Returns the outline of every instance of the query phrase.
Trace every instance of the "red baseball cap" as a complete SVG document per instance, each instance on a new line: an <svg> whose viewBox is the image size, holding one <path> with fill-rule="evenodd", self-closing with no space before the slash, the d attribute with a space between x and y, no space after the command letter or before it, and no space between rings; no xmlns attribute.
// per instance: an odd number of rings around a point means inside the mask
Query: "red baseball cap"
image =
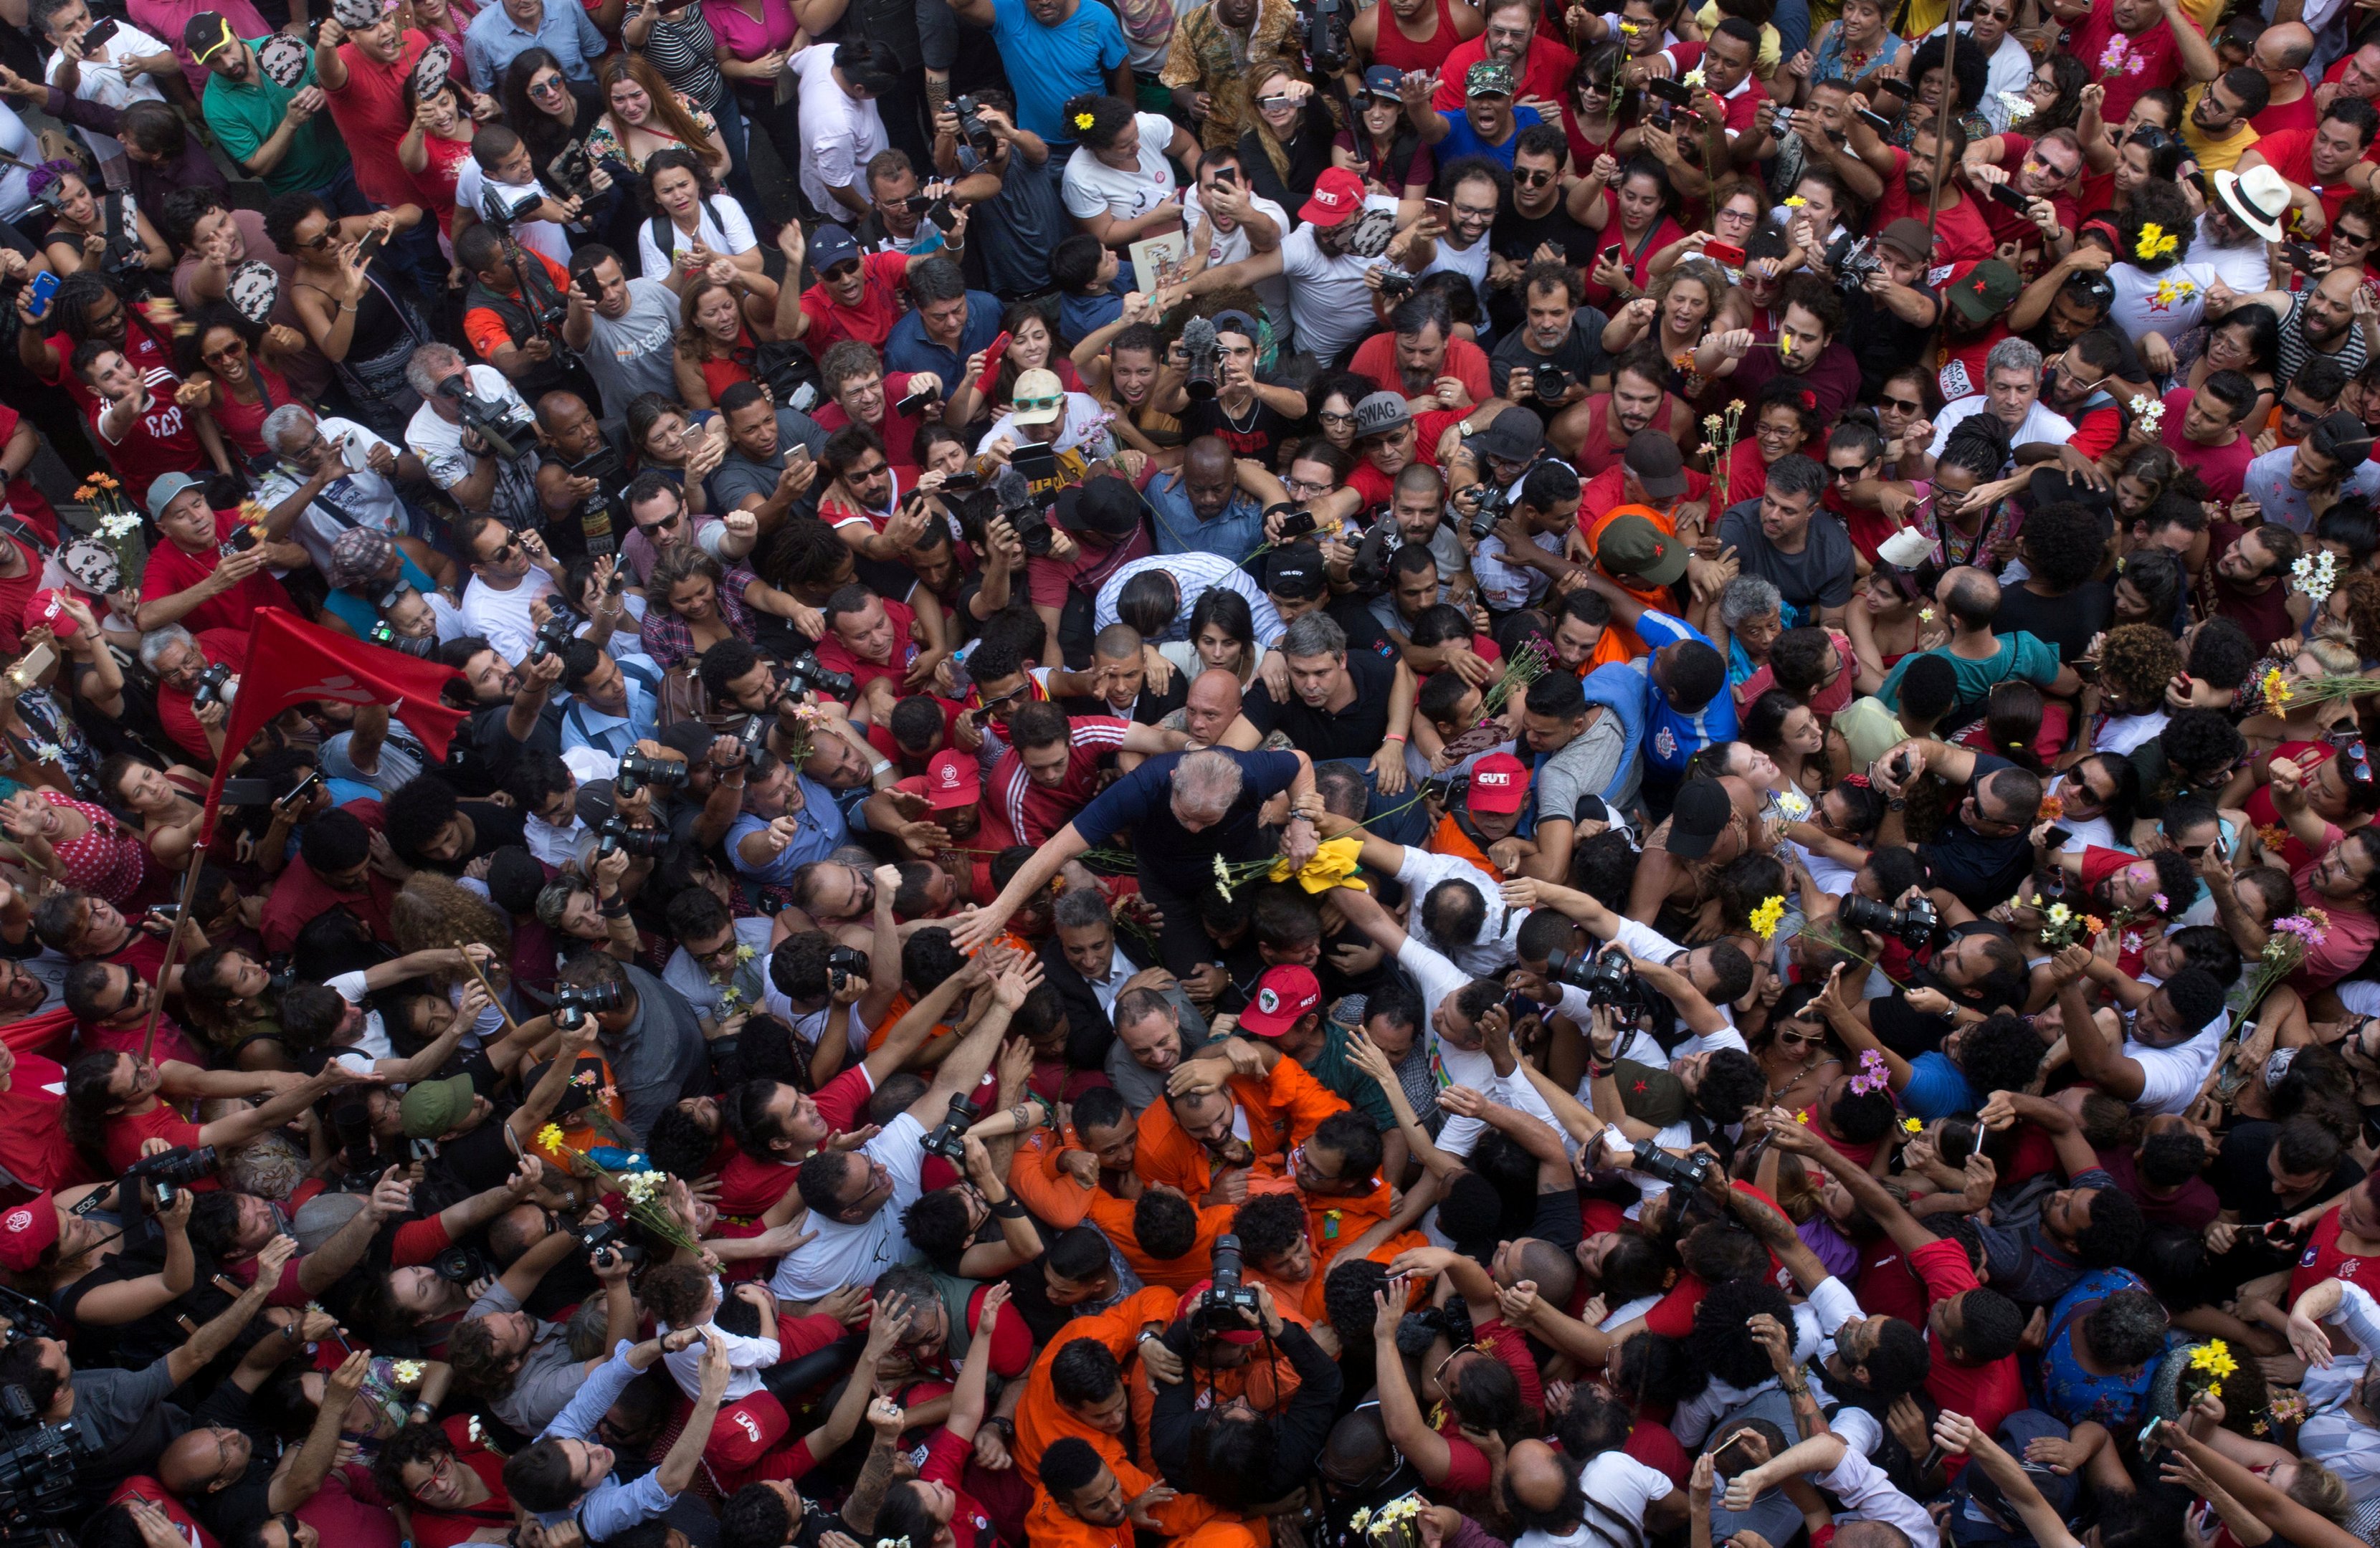
<svg viewBox="0 0 2380 1548"><path fill-rule="evenodd" d="M925 778L930 806L937 811L977 805L980 798L980 779L977 759L951 749L936 755L930 762Z"/></svg>
<svg viewBox="0 0 2380 1548"><path fill-rule="evenodd" d="M0 1215L0 1267L14 1273L25 1273L36 1268L42 1252L58 1240L60 1229L53 1194L46 1191Z"/></svg>
<svg viewBox="0 0 2380 1548"><path fill-rule="evenodd" d="M1268 969L1257 980L1254 997L1238 1022L1242 1030L1267 1038L1281 1036L1318 1005L1321 996L1318 981L1313 972L1303 966L1284 964Z"/></svg>
<svg viewBox="0 0 2380 1548"><path fill-rule="evenodd" d="M28 597L23 611L21 627L27 630L46 625L56 639L63 641L75 637L79 626L74 618L59 606L60 599L67 595L57 588L43 588Z"/></svg>
<svg viewBox="0 0 2380 1548"><path fill-rule="evenodd" d="M1511 754L1496 753L1480 758L1473 767L1468 788L1467 804L1475 810L1505 815L1519 810L1524 802L1530 775L1521 761Z"/></svg>
<svg viewBox="0 0 2380 1548"><path fill-rule="evenodd" d="M1337 225L1356 212L1363 206L1364 186L1354 172L1344 168L1332 167L1323 171L1318 179L1312 195L1299 211L1299 219L1306 224L1327 227Z"/></svg>

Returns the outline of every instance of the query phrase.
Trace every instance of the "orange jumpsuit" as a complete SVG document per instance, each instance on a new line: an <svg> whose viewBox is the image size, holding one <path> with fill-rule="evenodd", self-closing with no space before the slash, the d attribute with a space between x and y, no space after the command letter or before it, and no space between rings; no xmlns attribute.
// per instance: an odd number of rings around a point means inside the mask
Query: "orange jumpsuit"
<svg viewBox="0 0 2380 1548"><path fill-rule="evenodd" d="M1027 1542L1035 1548L1135 1548L1135 1530L1129 1519L1111 1527L1097 1526L1084 1521L1062 1509L1037 1483L1033 1502L1026 1519ZM1184 1494L1152 1511L1169 1537L1183 1542L1197 1541L1208 1548L1245 1548L1240 1539L1205 1536L1208 1526L1229 1520L1238 1526L1236 1518L1224 1517L1202 1495ZM1127 1501L1139 1495L1158 1481L1129 1462L1113 1457L1105 1457Z"/></svg>

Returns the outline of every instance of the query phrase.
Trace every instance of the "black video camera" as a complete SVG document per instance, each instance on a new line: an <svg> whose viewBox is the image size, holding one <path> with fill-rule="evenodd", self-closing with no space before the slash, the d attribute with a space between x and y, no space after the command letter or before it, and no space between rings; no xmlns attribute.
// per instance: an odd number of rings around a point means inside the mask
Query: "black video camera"
<svg viewBox="0 0 2380 1548"><path fill-rule="evenodd" d="M491 455L503 462L514 461L519 453L506 426L509 406L499 401L479 397L471 392L468 369L440 381L435 392L455 404L462 426L479 437Z"/></svg>
<svg viewBox="0 0 2380 1548"><path fill-rule="evenodd" d="M1913 951L1932 939L1939 927L1939 913L1930 900L1920 894L1902 906L1890 906L1852 893L1842 898L1837 917L1848 930L1871 932L1898 940Z"/></svg>
<svg viewBox="0 0 2380 1548"><path fill-rule="evenodd" d="M555 992L552 1014L552 1024L559 1030L570 1032L583 1025L589 1012L602 1012L620 1009L625 1004L625 986L618 982L593 986L564 986Z"/></svg>
<svg viewBox="0 0 2380 1548"><path fill-rule="evenodd" d="M1632 1013L1645 1007L1650 996L1622 950L1612 949L1600 952L1548 952L1547 976L1551 981L1583 990L1591 1005L1610 1006Z"/></svg>
<svg viewBox="0 0 2380 1548"><path fill-rule="evenodd" d="M592 1225L575 1222L565 1222L562 1228L589 1252L599 1268L611 1268L613 1259L633 1262L640 1261L645 1255L643 1249L625 1240L619 1225L609 1220Z"/></svg>
<svg viewBox="0 0 2380 1548"><path fill-rule="evenodd" d="M1399 297L1412 295L1417 283L1415 275L1402 268L1392 265L1381 265L1379 269L1379 291L1383 296Z"/></svg>
<svg viewBox="0 0 2380 1548"><path fill-rule="evenodd" d="M1293 10L1293 30L1303 46L1311 70L1325 77L1336 77L1350 68L1352 51L1348 9L1338 0L1298 0Z"/></svg>
<svg viewBox="0 0 2380 1548"><path fill-rule="evenodd" d="M964 1167L965 1133L980 1114L979 1106L964 1096L955 1095L951 1098L947 1115L923 1141L922 1149L925 1154L942 1157L955 1167Z"/></svg>
<svg viewBox="0 0 2380 1548"><path fill-rule="evenodd" d="M230 686L234 674L229 665L213 662L201 671L192 695L193 708L219 702L229 704L236 696L236 689Z"/></svg>
<svg viewBox="0 0 2380 1548"><path fill-rule="evenodd" d="M13 1384L0 1389L0 1538L10 1543L72 1542L72 1537L61 1530L77 1512L85 1464L96 1457L98 1446L74 1420L56 1425L42 1422L26 1387Z"/></svg>
<svg viewBox="0 0 2380 1548"><path fill-rule="evenodd" d="M993 489L999 516L1006 521L1029 556L1045 557L1053 550L1056 533L1050 521L1049 509L1033 495L1028 479L1014 466L1001 469L994 475Z"/></svg>
<svg viewBox="0 0 2380 1548"><path fill-rule="evenodd" d="M666 829L634 828L625 818L615 816L605 820L598 829L600 840L598 850L599 859L623 852L635 858L655 858L663 853L671 839Z"/></svg>
<svg viewBox="0 0 2380 1548"><path fill-rule="evenodd" d="M1882 270L1882 260L1870 239L1845 232L1828 247L1824 261L1834 274L1839 290L1847 295L1862 290L1868 276Z"/></svg>
<svg viewBox="0 0 2380 1548"><path fill-rule="evenodd" d="M615 791L621 796L633 795L648 784L672 790L685 787L690 777L690 766L682 760L661 758L632 751L621 756L615 777Z"/></svg>

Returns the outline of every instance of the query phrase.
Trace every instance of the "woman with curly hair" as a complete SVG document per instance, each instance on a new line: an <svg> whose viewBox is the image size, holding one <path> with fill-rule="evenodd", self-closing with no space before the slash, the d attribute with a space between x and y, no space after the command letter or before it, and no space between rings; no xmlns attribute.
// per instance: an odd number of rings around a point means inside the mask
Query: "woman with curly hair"
<svg viewBox="0 0 2380 1548"><path fill-rule="evenodd" d="M1878 110L1889 114L1897 105L1900 117L1888 139L1895 147L1909 149L1919 127L1932 128L1939 120L1946 93L1952 99L1955 117L1968 132L1970 143L1978 144L1997 132L1980 107L1987 89L1990 66L1976 48L1963 47L1951 55L1944 37L1938 33L1917 44L1908 62L1909 79L1914 85L1914 98L1905 103L1888 92L1875 99Z"/></svg>
<svg viewBox="0 0 2380 1548"><path fill-rule="evenodd" d="M182 990L188 1019L214 1046L230 1051L237 1067L244 1070L278 1070L294 1068L283 1050L278 1001L271 973L249 953L237 948L210 948L190 959L182 975Z"/></svg>
<svg viewBox="0 0 2380 1548"><path fill-rule="evenodd" d="M2173 1336L2167 1308L2135 1274L2121 1267L2089 1270L2050 1308L2048 1346L2043 1350L2040 1379L2045 1409L2070 1426L2093 1421L2119 1433L2139 1423L2159 1361Z"/></svg>
<svg viewBox="0 0 2380 1548"><path fill-rule="evenodd" d="M692 664L711 646L732 636L751 643L755 631L744 595L752 586L763 584L750 569L739 563L732 572L723 568L718 560L690 544L666 550L653 565L648 587L648 609L640 635L647 654L662 669Z"/></svg>
<svg viewBox="0 0 2380 1548"><path fill-rule="evenodd" d="M2005 588L1995 629L2002 633L2022 630L2058 646L2063 659L2082 659L2094 638L2108 627L2113 616L2112 592L2107 584L2093 578L2106 560L2110 531L2107 517L2080 502L2048 504L2030 514L2017 536L2018 556L2028 571L2024 581Z"/></svg>
<svg viewBox="0 0 2380 1548"><path fill-rule="evenodd" d="M2054 53L2036 66L2023 91L2032 111L2022 123L2022 132L2034 140L2054 128L2079 129L2083 111L2082 90L2092 81L2091 72L2083 61L2069 53Z"/></svg>
<svg viewBox="0 0 2380 1548"><path fill-rule="evenodd" d="M2167 722L2166 693L2174 677L2183 670L2184 658L2179 643L2165 629L2146 623L2129 623L2107 631L2097 657L2096 709L2076 744L2077 749L2127 755L2160 733Z"/></svg>
<svg viewBox="0 0 2380 1548"><path fill-rule="evenodd" d="M2010 456L2010 429L1994 413L1974 413L1964 418L1949 432L1932 468L1933 501L1916 526L1937 543L1937 560L1945 567L1981 564L1997 568L1990 550L2002 540L2014 540L2016 522L2004 506L2007 486L1998 478Z"/></svg>
<svg viewBox="0 0 2380 1548"><path fill-rule="evenodd" d="M1195 174L1201 153L1196 136L1162 115L1137 113L1131 103L1116 97L1086 93L1067 101L1062 116L1077 141L1064 167L1062 192L1067 212L1080 229L1118 250L1145 236L1180 226L1181 213L1170 156ZM1329 165L1328 138L1321 146L1322 165Z"/></svg>
<svg viewBox="0 0 2380 1548"><path fill-rule="evenodd" d="M2220 278L2210 265L2183 263L2181 256L2190 242L2194 221L2187 200L2176 184L2151 180L2136 189L2117 221L2116 257L2105 272L2117 291L2107 323L2135 342L2143 363L2154 375L2170 376L2177 368L2170 341L2198 327L2204 315L2206 291Z"/></svg>
<svg viewBox="0 0 2380 1548"><path fill-rule="evenodd" d="M754 320L772 319L780 285L765 274L762 249L750 220L738 200L722 190L702 158L691 150L670 148L653 152L646 162L639 189L648 220L638 228L637 241L641 273L681 292L698 274L735 288L745 309Z"/></svg>
<svg viewBox="0 0 2380 1548"><path fill-rule="evenodd" d="M2342 576L2311 624L2311 632L2320 637L2337 640L2357 651L2363 671L2380 663L2380 576L2363 572Z"/></svg>
<svg viewBox="0 0 2380 1548"><path fill-rule="evenodd" d="M1691 253L1654 278L1646 294L1625 305L1608 322L1600 337L1606 352L1616 356L1649 336L1673 369L1671 388L1682 391L1692 368L1693 352L1708 332L1718 325L1733 291L1717 262Z"/></svg>

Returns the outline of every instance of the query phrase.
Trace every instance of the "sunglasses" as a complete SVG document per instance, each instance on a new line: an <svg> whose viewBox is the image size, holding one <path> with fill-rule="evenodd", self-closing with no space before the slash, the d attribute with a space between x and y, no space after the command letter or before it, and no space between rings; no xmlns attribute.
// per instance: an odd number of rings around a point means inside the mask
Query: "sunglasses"
<svg viewBox="0 0 2380 1548"><path fill-rule="evenodd" d="M319 251L328 250L334 246L336 239L335 227L326 227L323 232L312 240L300 240L297 245L305 249Z"/></svg>
<svg viewBox="0 0 2380 1548"><path fill-rule="evenodd" d="M528 89L530 95L539 97L556 96L563 94L566 89L564 80L559 76L531 82Z"/></svg>
<svg viewBox="0 0 2380 1548"><path fill-rule="evenodd" d="M1923 413L1923 405L1919 402L1886 396L1878 399L1880 406L1905 413L1913 414Z"/></svg>
<svg viewBox="0 0 2380 1548"><path fill-rule="evenodd" d="M847 279L857 272L860 267L859 260L852 259L835 264L819 272L822 280L839 282Z"/></svg>
<svg viewBox="0 0 2380 1548"><path fill-rule="evenodd" d="M2338 752L2350 779L2359 784L2371 784L2374 775L2365 743L2361 737L2338 744Z"/></svg>
<svg viewBox="0 0 2380 1548"><path fill-rule="evenodd" d="M1013 400L1013 409L1016 412L1038 412L1057 407L1062 400L1062 395L1031 397L1018 396Z"/></svg>
<svg viewBox="0 0 2380 1548"><path fill-rule="evenodd" d="M205 349L201 351L202 357L212 359L227 359L236 358L245 354L247 349L244 341L236 339L225 346L213 349Z"/></svg>
<svg viewBox="0 0 2380 1548"><path fill-rule="evenodd" d="M672 514L658 520L638 524L638 529L649 534L674 530L681 518L678 514Z"/></svg>
<svg viewBox="0 0 2380 1548"><path fill-rule="evenodd" d="M1830 466L1829 471L1838 482L1846 483L1857 482L1864 476L1864 465L1850 466Z"/></svg>
<svg viewBox="0 0 2380 1548"><path fill-rule="evenodd" d="M507 562L517 547L515 542L507 541L480 562L483 564L494 565Z"/></svg>
<svg viewBox="0 0 2380 1548"><path fill-rule="evenodd" d="M1776 1040L1781 1045L1815 1046L1826 1042L1826 1034L1822 1033L1801 1034L1787 1030L1780 1030Z"/></svg>
<svg viewBox="0 0 2380 1548"><path fill-rule="evenodd" d="M1534 169L1526 171L1514 171L1513 179L1517 186L1536 187L1552 183L1557 178L1557 173L1551 170Z"/></svg>

